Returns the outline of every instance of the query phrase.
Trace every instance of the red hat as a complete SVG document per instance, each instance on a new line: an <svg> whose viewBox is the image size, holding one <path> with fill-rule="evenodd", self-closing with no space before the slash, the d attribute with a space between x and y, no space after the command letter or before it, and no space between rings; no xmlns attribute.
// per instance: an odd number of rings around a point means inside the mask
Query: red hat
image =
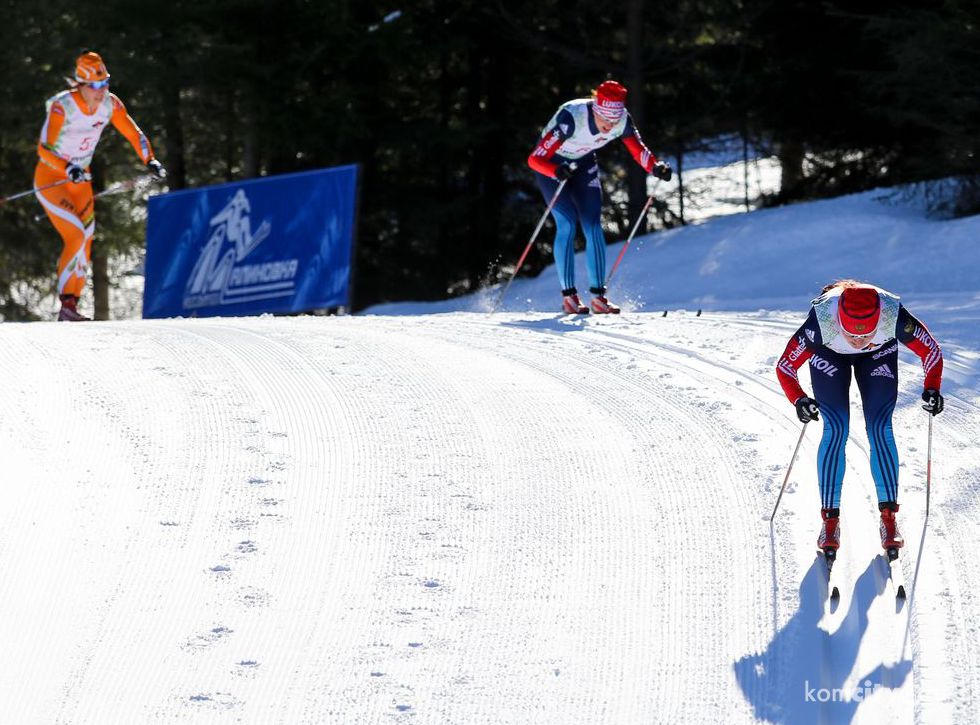
<svg viewBox="0 0 980 725"><path fill-rule="evenodd" d="M869 335L876 330L880 316L880 299L878 291L871 287L862 286L845 288L840 296L838 304L838 317L842 330L852 335L859 336Z"/></svg>
<svg viewBox="0 0 980 725"><path fill-rule="evenodd" d="M609 79L598 86L595 93L594 107L597 113L607 120L614 122L618 121L626 112L625 103L627 89L618 82Z"/></svg>

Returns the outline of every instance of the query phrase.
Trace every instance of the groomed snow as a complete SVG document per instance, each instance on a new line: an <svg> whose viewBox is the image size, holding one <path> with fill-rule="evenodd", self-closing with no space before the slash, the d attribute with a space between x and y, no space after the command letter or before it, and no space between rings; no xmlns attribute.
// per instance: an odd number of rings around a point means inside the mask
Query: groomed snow
<svg viewBox="0 0 980 725"><path fill-rule="evenodd" d="M440 304L383 306L357 317L0 324L0 450L5 470L0 526L1 721L15 723L424 723L969 722L980 701L977 431L980 427L979 218L929 222L916 209L865 195L723 218L633 242L610 294L630 307L621 317L561 318L553 270L515 282L501 312L486 313L487 295ZM903 565L911 599L895 601L881 556L866 437L858 421L852 426L844 491L839 606L827 604L814 547L819 518L815 462L820 429L809 426L773 529L768 521L801 427L774 378L774 361L822 284L838 276L857 276L898 292L945 346L947 412L935 419L930 517L924 526L927 415L919 407L919 361L903 347L895 428L902 459Z"/></svg>

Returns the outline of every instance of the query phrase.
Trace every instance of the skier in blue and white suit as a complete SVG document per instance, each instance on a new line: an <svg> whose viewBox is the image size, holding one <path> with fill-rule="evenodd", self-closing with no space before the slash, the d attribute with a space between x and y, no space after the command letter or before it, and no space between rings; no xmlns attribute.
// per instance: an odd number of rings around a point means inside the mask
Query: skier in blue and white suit
<svg viewBox="0 0 980 725"><path fill-rule="evenodd" d="M561 181L568 181L551 212L556 224L554 256L562 290L563 310L570 314L586 314L590 310L580 302L575 284L574 245L577 224L581 224L585 236L592 311L598 314L620 313L620 309L605 298L605 240L600 219L602 194L595 151L619 137L638 164L658 178L669 181L672 175L670 166L656 158L644 144L625 106L627 91L620 83L609 80L599 85L591 98L572 100L562 105L546 126L538 143L528 158L528 164L536 173L536 181L547 203L553 198Z"/></svg>
<svg viewBox="0 0 980 725"><path fill-rule="evenodd" d="M842 279L825 288L822 295L813 301L807 320L788 342L776 366L777 377L789 401L795 405L800 422L806 423L824 416L824 431L817 457L823 521L817 547L825 551L840 547L839 510L845 466L845 449L849 428L849 392L852 374L860 392L871 453L871 470L876 488L881 519L879 527L883 549L897 551L904 543L897 527L899 462L891 418L897 401L898 347L899 341L920 357L924 374L923 408L933 416L943 411L944 399L940 392L943 366L942 349L926 327L903 306L898 297L875 286ZM815 398L807 397L798 380L797 371L808 359Z"/></svg>

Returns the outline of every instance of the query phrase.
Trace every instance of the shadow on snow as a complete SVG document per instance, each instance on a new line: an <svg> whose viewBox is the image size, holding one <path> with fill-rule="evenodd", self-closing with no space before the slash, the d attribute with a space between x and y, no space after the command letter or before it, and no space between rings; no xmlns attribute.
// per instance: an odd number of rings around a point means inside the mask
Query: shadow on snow
<svg viewBox="0 0 980 725"><path fill-rule="evenodd" d="M868 612L872 603L887 588L887 578L880 576L881 557L874 557L854 584L848 610L833 634L819 626L827 599L823 556L818 554L800 585L799 609L773 639L764 652L745 656L734 663L733 668L743 695L752 706L756 717L775 723L851 723L861 702L879 688L899 688L911 671L912 663L909 659L887 666L882 664L855 678L850 677L856 663L861 642L868 628Z"/></svg>

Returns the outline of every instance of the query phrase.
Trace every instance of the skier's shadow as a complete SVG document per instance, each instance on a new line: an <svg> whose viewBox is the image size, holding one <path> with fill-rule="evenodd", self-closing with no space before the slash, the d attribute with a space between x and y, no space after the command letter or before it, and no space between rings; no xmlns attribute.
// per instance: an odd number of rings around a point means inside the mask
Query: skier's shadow
<svg viewBox="0 0 980 725"><path fill-rule="evenodd" d="M588 316L572 316L562 313L553 317L534 320L513 320L500 323L504 327L513 327L534 330L545 330L550 332L565 333L580 331L586 323Z"/></svg>
<svg viewBox="0 0 980 725"><path fill-rule="evenodd" d="M737 681L757 718L776 723L850 723L859 705L878 688L899 688L911 670L912 662L906 659L887 667L881 664L845 686L856 662L860 645L868 626L868 611L873 600L883 593L888 581L874 573L881 565L879 556L873 559L854 584L848 609L837 630L832 634L819 627L826 600L826 587L823 557L818 555L800 585L800 608L777 634L763 653L748 655L735 662L733 666Z"/></svg>

